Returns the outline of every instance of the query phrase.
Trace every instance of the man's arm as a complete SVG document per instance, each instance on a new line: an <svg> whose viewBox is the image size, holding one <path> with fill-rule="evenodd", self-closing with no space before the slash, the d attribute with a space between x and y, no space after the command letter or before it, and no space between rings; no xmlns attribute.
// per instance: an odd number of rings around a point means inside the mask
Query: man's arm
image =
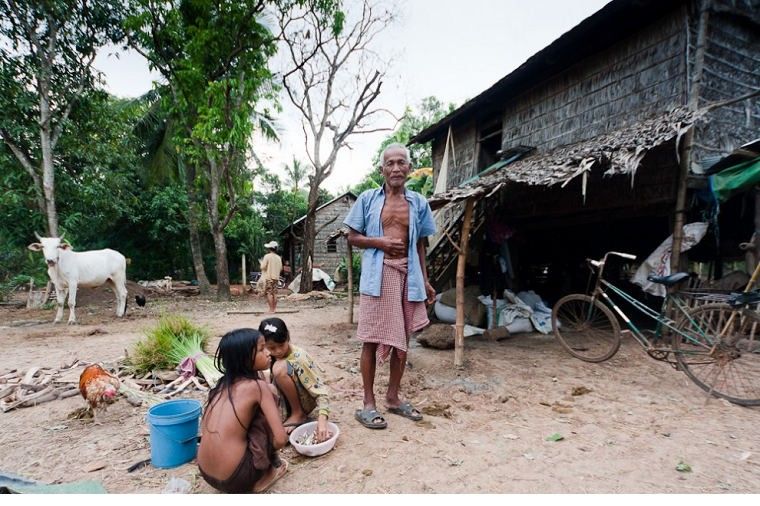
<svg viewBox="0 0 760 506"><path fill-rule="evenodd" d="M379 249L391 255L399 256L407 252L403 240L385 236L377 237L368 237L349 227L349 230L347 238L349 245L364 249L371 248Z"/></svg>
<svg viewBox="0 0 760 506"><path fill-rule="evenodd" d="M427 303L431 304L435 302L435 290L429 282L426 266L426 242L425 238L420 238L417 242L417 250L424 281L427 298Z"/></svg>

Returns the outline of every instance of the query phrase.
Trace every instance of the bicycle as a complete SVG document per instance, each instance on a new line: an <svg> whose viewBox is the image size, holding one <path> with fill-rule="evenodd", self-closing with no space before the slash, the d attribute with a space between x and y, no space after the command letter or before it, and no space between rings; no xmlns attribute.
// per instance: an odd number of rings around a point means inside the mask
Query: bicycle
<svg viewBox="0 0 760 506"><path fill-rule="evenodd" d="M677 294L667 293L659 313L603 278L604 267L610 255L634 261L636 255L614 252L607 252L601 260L586 259L593 273L596 269L596 282L590 294L572 294L559 299L552 311L553 332L559 342L572 356L588 362L600 362L610 359L618 350L621 343L621 328L613 310L627 326L635 339L653 359L665 361L684 372L698 386L712 395L740 405L760 405L760 343L758 334L760 315L747 306L760 302L760 290L749 291L760 273L759 264L744 292L723 297L724 302L708 303L690 310ZM657 322L653 340L648 338L610 297L608 291L620 297L645 315ZM649 280L670 288L688 279L688 273L678 273L668 276L649 276ZM668 307L674 307L676 320L667 315ZM665 344L664 330L670 331L670 345Z"/></svg>

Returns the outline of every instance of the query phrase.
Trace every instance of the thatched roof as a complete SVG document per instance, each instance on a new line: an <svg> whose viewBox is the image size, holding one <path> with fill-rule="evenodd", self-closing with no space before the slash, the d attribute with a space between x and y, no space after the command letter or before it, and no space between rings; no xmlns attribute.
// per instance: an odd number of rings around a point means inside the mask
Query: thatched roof
<svg viewBox="0 0 760 506"><path fill-rule="evenodd" d="M589 170L603 170L605 175L634 173L646 153L653 148L681 135L706 114L706 110L691 112L683 108L676 108L666 113L576 144L558 147L550 152L536 154L519 160L468 184L433 195L428 200L433 210L470 197L494 193L510 182L548 186L567 182Z"/></svg>

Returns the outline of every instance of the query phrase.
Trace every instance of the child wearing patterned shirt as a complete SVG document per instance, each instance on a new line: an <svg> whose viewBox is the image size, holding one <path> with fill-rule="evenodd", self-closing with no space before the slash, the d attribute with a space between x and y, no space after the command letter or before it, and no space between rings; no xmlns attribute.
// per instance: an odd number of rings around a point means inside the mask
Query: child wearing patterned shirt
<svg viewBox="0 0 760 506"><path fill-rule="evenodd" d="M322 376L324 372L311 358L306 351L292 344L286 324L279 318L266 318L259 324L259 331L265 338L266 346L270 353L272 362L270 369L272 380L280 396L281 413L284 420L283 425L289 433L293 428L309 421L309 414L316 409L318 410L317 428L315 437L318 442L329 439L327 423L330 411L328 389Z"/></svg>

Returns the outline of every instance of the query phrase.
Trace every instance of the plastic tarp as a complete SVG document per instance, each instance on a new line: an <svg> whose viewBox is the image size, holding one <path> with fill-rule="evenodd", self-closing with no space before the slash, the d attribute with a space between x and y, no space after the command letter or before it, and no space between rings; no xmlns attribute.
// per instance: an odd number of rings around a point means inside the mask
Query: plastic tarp
<svg viewBox="0 0 760 506"><path fill-rule="evenodd" d="M647 258L640 266L632 277L632 282L642 287L642 291L661 297L666 296L666 289L664 285L652 282L647 279L649 275L666 276L671 275L670 261L671 257L673 236L671 234L667 239L660 244ZM687 251L695 245L700 242L706 233L708 228L708 222L694 222L683 226L683 238L681 248L681 252Z"/></svg>
<svg viewBox="0 0 760 506"><path fill-rule="evenodd" d="M317 268L312 268L312 281L324 281L325 285L329 291L333 291L335 287L335 283L327 273ZM295 293L297 292L300 285L301 275L302 274L298 274L288 287L288 289Z"/></svg>
<svg viewBox="0 0 760 506"><path fill-rule="evenodd" d="M743 162L723 170L709 177L711 190L716 200L720 202L724 202L739 190L760 184L760 157L744 162Z"/></svg>

